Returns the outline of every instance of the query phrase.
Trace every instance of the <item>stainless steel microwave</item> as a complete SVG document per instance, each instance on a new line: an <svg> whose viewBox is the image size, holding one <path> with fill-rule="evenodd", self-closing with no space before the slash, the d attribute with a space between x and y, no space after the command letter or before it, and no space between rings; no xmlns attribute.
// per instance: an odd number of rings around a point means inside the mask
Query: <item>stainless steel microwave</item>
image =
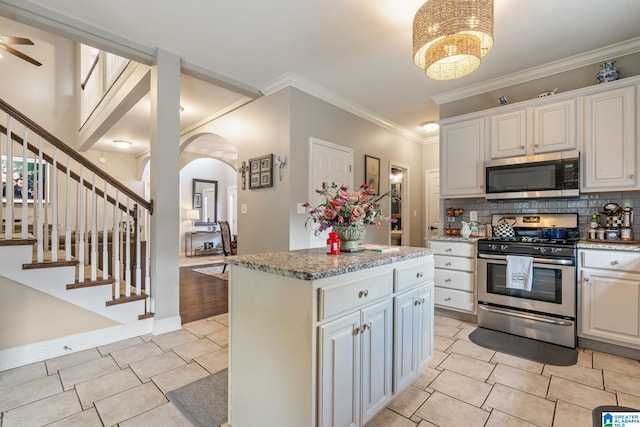
<svg viewBox="0 0 640 427"><path fill-rule="evenodd" d="M516 199L558 198L570 198L579 196L580 170L579 151L567 151L555 153L501 159L485 162L485 169L486 199L491 200Z"/></svg>

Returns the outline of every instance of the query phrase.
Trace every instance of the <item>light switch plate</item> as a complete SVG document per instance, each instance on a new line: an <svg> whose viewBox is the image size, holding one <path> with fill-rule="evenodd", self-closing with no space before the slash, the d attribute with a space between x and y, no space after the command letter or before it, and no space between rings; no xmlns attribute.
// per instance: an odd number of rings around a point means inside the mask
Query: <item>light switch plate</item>
<svg viewBox="0 0 640 427"><path fill-rule="evenodd" d="M248 212L248 208L247 204L241 204L241 214L247 214Z"/></svg>
<svg viewBox="0 0 640 427"><path fill-rule="evenodd" d="M306 212L306 207L305 209L304 203L297 203L297 214L305 214Z"/></svg>

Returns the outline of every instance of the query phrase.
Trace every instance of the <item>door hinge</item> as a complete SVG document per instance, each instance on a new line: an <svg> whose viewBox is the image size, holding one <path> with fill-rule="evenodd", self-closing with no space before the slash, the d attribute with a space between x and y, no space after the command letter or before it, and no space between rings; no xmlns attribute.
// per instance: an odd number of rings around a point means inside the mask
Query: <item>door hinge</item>
<svg viewBox="0 0 640 427"><path fill-rule="evenodd" d="M352 166L350 163L349 168L349 172L352 172Z"/></svg>

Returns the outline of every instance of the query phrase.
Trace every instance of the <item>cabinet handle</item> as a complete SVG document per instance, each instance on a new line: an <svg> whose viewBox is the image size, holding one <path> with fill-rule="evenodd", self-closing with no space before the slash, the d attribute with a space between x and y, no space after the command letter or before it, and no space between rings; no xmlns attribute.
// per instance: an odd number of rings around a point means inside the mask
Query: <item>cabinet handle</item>
<svg viewBox="0 0 640 427"><path fill-rule="evenodd" d="M368 295L368 290L361 290L358 295L360 299L361 298L369 296Z"/></svg>
<svg viewBox="0 0 640 427"><path fill-rule="evenodd" d="M417 278L421 278L423 277L423 273L421 272L417 272L416 276Z"/></svg>
<svg viewBox="0 0 640 427"><path fill-rule="evenodd" d="M611 266L612 265L614 266L619 264L619 261L617 260L615 260L611 262Z"/></svg>
<svg viewBox="0 0 640 427"><path fill-rule="evenodd" d="M451 297L446 297L448 298L445 298L446 303L447 302L451 301Z"/></svg>

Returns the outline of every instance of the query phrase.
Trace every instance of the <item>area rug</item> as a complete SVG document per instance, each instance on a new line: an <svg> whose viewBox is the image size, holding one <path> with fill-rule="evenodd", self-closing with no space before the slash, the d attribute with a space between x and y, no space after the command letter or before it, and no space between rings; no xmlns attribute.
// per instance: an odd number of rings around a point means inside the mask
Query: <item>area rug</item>
<svg viewBox="0 0 640 427"><path fill-rule="evenodd" d="M224 369L215 373L167 393L169 399L194 426L199 427L218 427L228 421L228 413L227 409L228 401L228 370Z"/></svg>
<svg viewBox="0 0 640 427"><path fill-rule="evenodd" d="M577 350L531 339L483 328L478 328L469 334L470 341L479 346L544 364L560 366L570 366L576 364L578 355Z"/></svg>
<svg viewBox="0 0 640 427"><path fill-rule="evenodd" d="M223 280L228 280L228 272L222 272L224 268L224 264L217 265L191 269L196 272L204 274L213 276Z"/></svg>

